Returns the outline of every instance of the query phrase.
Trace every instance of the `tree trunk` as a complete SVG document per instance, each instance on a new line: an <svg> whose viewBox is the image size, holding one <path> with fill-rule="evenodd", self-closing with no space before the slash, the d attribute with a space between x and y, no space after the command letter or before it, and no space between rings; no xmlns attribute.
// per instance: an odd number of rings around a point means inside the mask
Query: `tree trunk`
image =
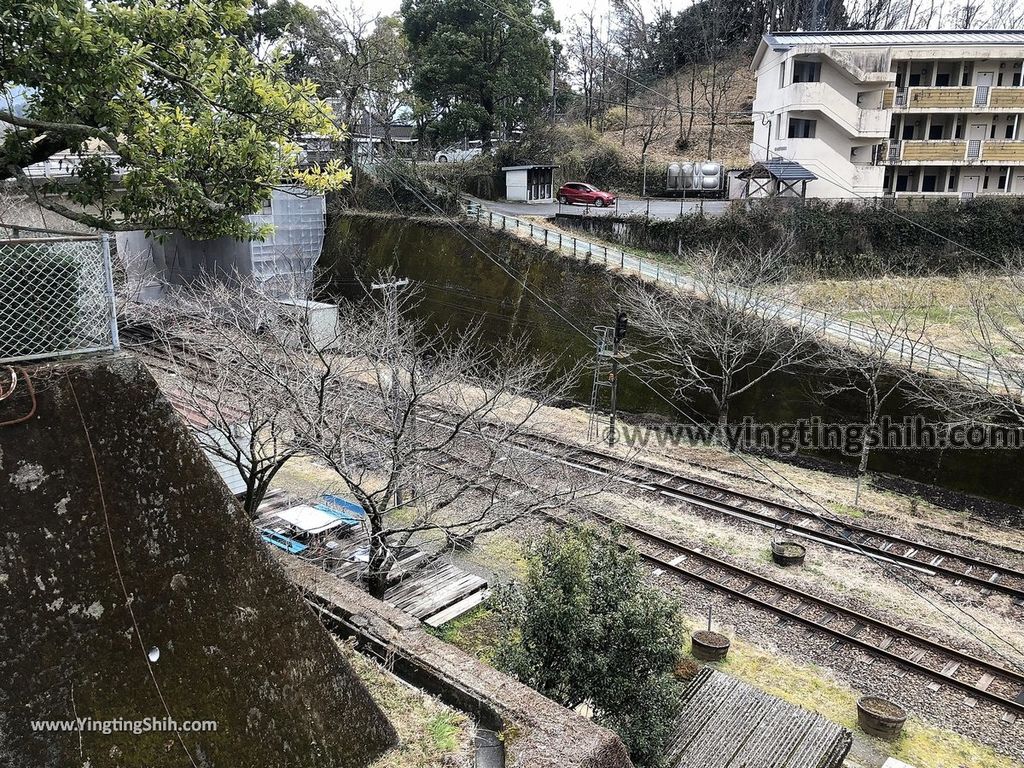
<svg viewBox="0 0 1024 768"><path fill-rule="evenodd" d="M854 506L859 506L859 500L863 478L866 476L870 452L869 441L870 436L876 431L873 423L866 432L864 438L864 443L860 452L854 501Z"/></svg>
<svg viewBox="0 0 1024 768"><path fill-rule="evenodd" d="M367 591L375 598L382 600L387 589L391 567L389 557L390 553L384 533L384 527L381 515L374 513L368 513L367 518L370 528L368 540L369 548L369 556L364 581Z"/></svg>

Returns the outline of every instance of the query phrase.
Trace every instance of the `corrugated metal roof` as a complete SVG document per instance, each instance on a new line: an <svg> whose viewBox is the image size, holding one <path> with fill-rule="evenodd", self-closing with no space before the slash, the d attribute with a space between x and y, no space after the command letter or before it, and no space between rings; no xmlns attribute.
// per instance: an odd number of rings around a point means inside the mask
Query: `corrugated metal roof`
<svg viewBox="0 0 1024 768"><path fill-rule="evenodd" d="M771 47L784 47L800 45L855 46L904 46L927 45L1024 45L1024 30L865 30L861 31L830 31L770 33L765 35L764 41Z"/></svg>
<svg viewBox="0 0 1024 768"><path fill-rule="evenodd" d="M778 159L774 159L756 163L749 169L740 174L741 178L754 177L765 178L759 171L763 171L768 175L779 180L788 182L797 181L812 181L819 178L809 170L795 161Z"/></svg>
<svg viewBox="0 0 1024 768"><path fill-rule="evenodd" d="M229 449L229 444L225 435L215 428L200 430L197 435L200 446L213 466L233 495L240 496L246 492L246 484L237 466L227 460L215 451L215 446L219 446L223 449Z"/></svg>
<svg viewBox="0 0 1024 768"><path fill-rule="evenodd" d="M728 675L704 667L690 683L683 695L682 707L676 731L668 751L669 764L678 768L697 766L713 768L840 768L851 746L852 736L850 732L819 715L802 709L761 691Z"/></svg>

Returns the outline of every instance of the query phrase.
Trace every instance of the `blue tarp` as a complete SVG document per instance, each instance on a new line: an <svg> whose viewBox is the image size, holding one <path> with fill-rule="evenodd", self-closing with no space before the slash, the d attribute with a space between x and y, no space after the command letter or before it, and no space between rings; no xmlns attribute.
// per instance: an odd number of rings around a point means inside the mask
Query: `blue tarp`
<svg viewBox="0 0 1024 768"><path fill-rule="evenodd" d="M292 554L298 554L306 550L307 546L301 543L279 533L268 529L261 529L262 538L267 542L283 550Z"/></svg>
<svg viewBox="0 0 1024 768"><path fill-rule="evenodd" d="M365 512L359 504L334 495L326 494L322 497L324 502L313 505L318 509L334 516L342 520L351 525L358 525L365 517Z"/></svg>

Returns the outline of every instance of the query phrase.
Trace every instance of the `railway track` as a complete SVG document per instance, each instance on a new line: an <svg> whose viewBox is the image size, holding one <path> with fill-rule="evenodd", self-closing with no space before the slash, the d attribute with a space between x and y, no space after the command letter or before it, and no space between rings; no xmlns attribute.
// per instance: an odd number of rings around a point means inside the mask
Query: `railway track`
<svg viewBox="0 0 1024 768"><path fill-rule="evenodd" d="M842 643L933 679L964 694L966 705L973 706L981 699L1005 708L1007 723L1024 714L1024 668L1012 668L826 599L731 563L614 516L573 506L563 512L544 511L545 517L561 526L575 525L579 520L592 519L607 527L617 527L629 537L639 556L658 572L670 574L680 580L697 583L813 631L836 639L837 645ZM434 468L440 471L458 474L466 464L466 457L448 451L442 464ZM522 479L510 478L496 470L512 482L522 484Z"/></svg>
<svg viewBox="0 0 1024 768"><path fill-rule="evenodd" d="M706 481L680 475L653 465L633 463L636 473L622 475L622 459L605 453L548 437L535 435L519 441L523 448L538 450L538 444L549 447L541 450L558 460L571 462L583 470L608 476L615 475L623 482L646 491L724 516L743 520L773 529L783 528L787 533L841 549L867 555L877 560L903 565L927 574L936 574L953 581L1008 595L1019 605L1024 605L1024 572L986 560L869 528L844 520L744 493Z"/></svg>
<svg viewBox="0 0 1024 768"><path fill-rule="evenodd" d="M965 694L971 700L983 699L1002 706L1016 717L1024 713L1024 674L1019 672L763 576L667 538L642 527L602 513L585 512L605 524L619 526L636 542L639 555L652 566L682 579L698 583L783 618L930 677ZM643 474L623 479L634 485L725 514L773 526L783 524L794 533L801 530L793 520L796 514L813 517L811 513L691 479L684 479L656 467L642 466ZM555 459L591 472L610 473L607 462L621 463L617 457L545 437L520 440L521 447L538 453L538 444L547 444L549 456L557 447ZM787 512L787 517L746 508L755 504ZM805 526L808 537L827 541L821 532ZM933 551L968 562L973 559L929 547ZM558 524L569 524L562 516L547 513ZM899 555L877 547L890 560ZM159 367L165 365L157 353L152 362ZM846 537L838 543L849 549L852 541ZM996 581L997 586L1010 589L1006 582ZM985 588L992 588L992 581L984 579ZM865 551L872 545L858 542ZM1024 575L1002 569L1023 579ZM839 525L856 530L843 521ZM443 419L430 421L441 426ZM872 536L887 536L871 531Z"/></svg>
<svg viewBox="0 0 1024 768"><path fill-rule="evenodd" d="M748 494L701 479L686 477L650 464L631 462L636 472L624 476L620 458L599 451L545 436L532 435L515 439L519 446L529 450L541 450L555 460L573 465L588 472L617 477L620 481L645 491L725 517L738 519L772 529L784 529L787 533L832 547L868 556L879 561L898 564L929 575L938 575L954 582L1008 595L1019 605L1024 606L1024 572L983 559L859 525L855 523ZM173 368L156 349L147 349L144 354L147 363L174 372Z"/></svg>
<svg viewBox="0 0 1024 768"><path fill-rule="evenodd" d="M638 542L637 551L641 558L657 569L689 581L695 581L776 615L923 674L965 693L969 700L984 699L1002 706L1017 716L1024 715L1024 674L899 627L744 569L638 526L601 513L587 511L587 515L609 525L616 525ZM570 524L559 515L548 516L560 525Z"/></svg>

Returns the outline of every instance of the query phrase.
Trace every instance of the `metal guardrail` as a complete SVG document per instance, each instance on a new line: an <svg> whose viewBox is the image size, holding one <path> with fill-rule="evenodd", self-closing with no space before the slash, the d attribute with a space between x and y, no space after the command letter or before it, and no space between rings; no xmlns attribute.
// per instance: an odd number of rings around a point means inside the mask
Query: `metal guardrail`
<svg viewBox="0 0 1024 768"><path fill-rule="evenodd" d="M876 330L862 324L776 296L765 296L771 305L771 312L829 341L860 349L880 349L891 362L913 371L954 375L971 382L1024 400L1024 375L1009 378L1000 370L984 362L929 344L905 338L898 343L887 343ZM571 236L516 217L493 212L474 202L467 204L467 216L495 230L524 234L548 248L587 261L597 261L606 267L636 274L641 277L674 288L702 294L697 283L691 277L662 265L659 261L643 258L620 249Z"/></svg>
<svg viewBox="0 0 1024 768"><path fill-rule="evenodd" d="M0 363L21 362L118 349L115 296L108 235L96 236L37 236L0 240Z"/></svg>

